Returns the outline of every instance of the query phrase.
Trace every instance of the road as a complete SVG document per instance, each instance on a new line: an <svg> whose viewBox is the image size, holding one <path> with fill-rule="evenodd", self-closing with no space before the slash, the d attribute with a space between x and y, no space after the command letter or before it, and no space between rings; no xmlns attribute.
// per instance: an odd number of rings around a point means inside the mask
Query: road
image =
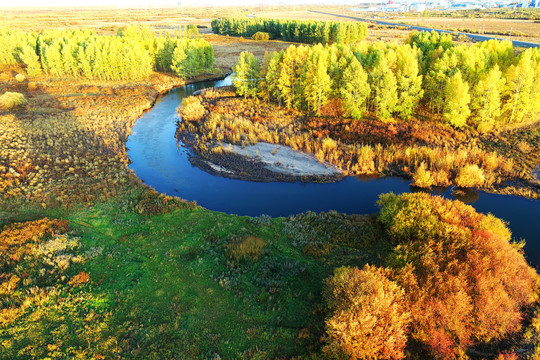
<svg viewBox="0 0 540 360"><path fill-rule="evenodd" d="M504 40L504 39L492 36L473 34L468 33L437 29L426 27L396 23L382 21L364 18L350 16L316 11L310 10L311 12L339 17L348 18L352 19L367 22L371 22L380 25L405 27L414 30L431 32L432 30L441 33L445 33L461 35L465 35L469 37L478 41L485 41L494 39L497 40ZM540 44L536 43L513 40L511 40L514 47L521 47L525 48L538 47L540 46Z"/></svg>

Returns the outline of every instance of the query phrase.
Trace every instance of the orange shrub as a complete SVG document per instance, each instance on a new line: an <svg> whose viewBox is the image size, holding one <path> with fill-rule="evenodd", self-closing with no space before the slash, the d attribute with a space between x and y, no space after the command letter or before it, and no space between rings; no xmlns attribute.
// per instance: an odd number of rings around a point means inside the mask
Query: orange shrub
<svg viewBox="0 0 540 360"><path fill-rule="evenodd" d="M397 196L393 194L382 195L379 204L382 208L379 217L392 239L400 243L388 260L388 265L396 271L395 281L404 289L411 308L412 318L412 337L425 344L436 358L447 359L458 358L466 348L474 344L500 339L521 329L524 312L537 298L538 274L527 263L521 250L522 244L511 243L511 234L502 221L490 215L478 214L473 208L458 201L446 200L440 197L432 197L426 194L416 193Z"/></svg>
<svg viewBox="0 0 540 360"><path fill-rule="evenodd" d="M458 173L456 177L455 181L458 186L465 187L480 187L484 185L485 179L484 174L482 169L477 166L479 165L473 164L468 164L461 168Z"/></svg>
<svg viewBox="0 0 540 360"><path fill-rule="evenodd" d="M326 283L324 295L332 315L326 321L328 343L323 351L331 357L351 359L400 359L404 357L404 350L407 340L407 330L410 319L405 300L403 289L390 279L388 270L367 265L363 269L344 267L336 269L333 276Z"/></svg>
<svg viewBox="0 0 540 360"><path fill-rule="evenodd" d="M201 96L189 96L191 97L184 98L181 103L178 111L181 116L183 120L190 121L197 121L201 119L206 113L206 109L204 107L201 103Z"/></svg>

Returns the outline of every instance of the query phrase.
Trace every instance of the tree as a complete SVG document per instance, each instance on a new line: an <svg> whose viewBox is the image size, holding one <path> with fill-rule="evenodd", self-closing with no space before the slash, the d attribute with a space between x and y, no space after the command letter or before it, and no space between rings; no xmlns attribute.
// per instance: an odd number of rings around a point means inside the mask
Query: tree
<svg viewBox="0 0 540 360"><path fill-rule="evenodd" d="M308 106L308 110L312 110L317 114L319 114L321 108L327 101L331 91L332 81L328 73L328 52L320 43L312 48L306 67L304 94Z"/></svg>
<svg viewBox="0 0 540 360"><path fill-rule="evenodd" d="M35 76L41 74L42 70L38 55L36 53L34 48L28 45L23 47L21 52L20 57L23 63L27 66L26 71L29 76Z"/></svg>
<svg viewBox="0 0 540 360"><path fill-rule="evenodd" d="M480 80L474 89L471 104L472 116L471 118L473 123L477 126L488 128L492 126L501 113L501 94L505 81L502 77L502 73L499 69L499 65L495 65L482 80Z"/></svg>
<svg viewBox="0 0 540 360"><path fill-rule="evenodd" d="M458 128L463 127L466 123L470 113L469 105L470 101L469 88L467 82L463 81L460 70L449 79L445 87L444 94L444 106L443 117L448 125Z"/></svg>
<svg viewBox="0 0 540 360"><path fill-rule="evenodd" d="M186 53L182 46L176 46L176 47L173 52L171 62L171 70L175 72L177 76L182 77L188 76L186 71L184 62L187 57Z"/></svg>
<svg viewBox="0 0 540 360"><path fill-rule="evenodd" d="M511 233L503 222L493 216L477 213L474 208L459 201L453 201L422 193L412 193L399 195L389 194L381 195L378 204L381 208L378 218L391 239L398 245L386 262L394 271L393 280L404 289L412 317L410 334L416 341L424 343L439 360L457 358L471 345L505 338L521 328L522 317L535 301L538 273L527 264L519 245L511 242Z"/></svg>
<svg viewBox="0 0 540 360"><path fill-rule="evenodd" d="M185 37L190 38L196 38L199 36L199 32L195 24L188 24L187 26L187 30L185 36Z"/></svg>
<svg viewBox="0 0 540 360"><path fill-rule="evenodd" d="M411 117L416 109L419 101L422 97L424 92L422 89L422 75L420 75L420 71L417 51L408 45L404 45L396 48L396 65L397 69L396 74L398 97L396 108L396 111L402 118L407 119Z"/></svg>
<svg viewBox="0 0 540 360"><path fill-rule="evenodd" d="M257 94L260 71L258 59L251 53L247 52L242 52L236 65L234 65L232 79L237 93L245 97L254 96Z"/></svg>
<svg viewBox="0 0 540 360"><path fill-rule="evenodd" d="M368 82L368 77L361 64L356 58L352 58L351 63L348 65L343 74L342 85L340 91L340 97L342 100L346 116L350 116L356 119L360 119L365 111L366 109L366 102L370 92L370 88Z"/></svg>
<svg viewBox="0 0 540 360"><path fill-rule="evenodd" d="M506 76L506 88L504 92L506 100L503 110L505 112L509 122L521 122L533 108L533 104L531 100L534 86L535 72L531 55L533 54L530 49L523 52L520 56L518 63L509 67Z"/></svg>
<svg viewBox="0 0 540 360"><path fill-rule="evenodd" d="M288 108L299 108L302 102L302 71L310 49L306 46L297 46L290 45L283 55L278 83L278 87L285 103Z"/></svg>
<svg viewBox="0 0 540 360"><path fill-rule="evenodd" d="M270 94L268 89L268 85L267 76L269 68L270 63L275 52L269 53L271 52L265 51L262 63L260 69L260 79L258 89L258 93L257 95L266 101L270 101Z"/></svg>
<svg viewBox="0 0 540 360"><path fill-rule="evenodd" d="M407 342L407 330L410 320L410 315L407 311L407 306L403 289L393 281L389 279L390 272L382 268L366 265L363 269L344 267L336 269L333 276L326 281L324 296L331 315L326 321L328 344L323 351L331 355L346 359L399 359L404 358L404 349Z"/></svg>
<svg viewBox="0 0 540 360"><path fill-rule="evenodd" d="M279 85L279 80L281 72L281 65L283 60L284 50L279 52L273 52L269 61L266 71L265 81L263 86L261 86L261 92L267 95L269 99L273 99L278 101L281 106L282 97L281 92Z"/></svg>
<svg viewBox="0 0 540 360"><path fill-rule="evenodd" d="M375 67L373 71L373 84L371 88L374 93L373 102L375 113L380 117L384 119L390 118L393 112L395 112L398 100L397 85L396 77L389 67L385 57L381 57L378 64Z"/></svg>

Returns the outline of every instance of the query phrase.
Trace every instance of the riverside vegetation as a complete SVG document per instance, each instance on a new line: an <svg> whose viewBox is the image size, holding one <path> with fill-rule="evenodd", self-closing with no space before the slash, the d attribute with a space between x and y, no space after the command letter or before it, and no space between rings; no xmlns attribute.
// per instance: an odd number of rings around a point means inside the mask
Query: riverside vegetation
<svg viewBox="0 0 540 360"><path fill-rule="evenodd" d="M227 150L219 145L223 142L254 144L258 141L283 144L310 153L337 166L350 175L368 174L397 175L413 178L416 185L422 187L457 185L463 187L474 187L519 194L536 198L540 196L538 184L530 172L540 159L538 116L540 109L540 98L533 85L540 74L540 50L531 48L515 56L510 42L489 41L469 46L455 46L450 36L433 33L414 33L404 45L393 43L360 43L350 46L341 45L290 46L287 50L266 54L261 64L251 53L242 53L234 70L233 81L238 97L228 91L208 91L197 97L184 100L180 111L186 121L180 124L179 132L199 133L198 152L210 158Z"/></svg>
<svg viewBox="0 0 540 360"><path fill-rule="evenodd" d="M42 74L30 75L24 62L1 68L0 92L17 92L24 97L8 95L0 114L1 144L0 256L0 357L12 359L42 358L121 359L141 358L226 359L336 359L357 358L462 359L467 357L508 359L537 357L540 350L538 275L525 261L521 243L514 242L505 224L491 215L478 214L468 205L423 194L381 195L379 213L371 215L318 214L308 213L286 218L242 217L209 211L176 198L161 195L143 185L128 168L125 142L136 118L154 102L159 93L187 82L173 75L151 72L146 80L114 81ZM276 116L292 110L278 108ZM201 79L214 76L203 72Z"/></svg>

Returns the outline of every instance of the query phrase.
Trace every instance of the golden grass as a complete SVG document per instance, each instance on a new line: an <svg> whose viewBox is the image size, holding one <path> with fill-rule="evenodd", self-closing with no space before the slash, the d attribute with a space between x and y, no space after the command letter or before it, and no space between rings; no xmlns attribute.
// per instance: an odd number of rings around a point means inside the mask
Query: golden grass
<svg viewBox="0 0 540 360"><path fill-rule="evenodd" d="M6 92L0 96L0 110L10 110L23 107L28 103L24 95L20 93L14 92Z"/></svg>
<svg viewBox="0 0 540 360"><path fill-rule="evenodd" d="M359 121L343 118L307 117L298 111L281 108L276 104L266 104L255 99L232 97L230 89L221 89L203 93L200 98L209 114L195 122L182 122L178 133L188 132L198 134L200 139L194 146L202 155L211 157L223 142L242 144L265 142L284 145L313 155L320 160L331 163L349 175L377 174L382 175L397 175L412 178L416 186L423 187L455 185L491 189L495 186L501 187L507 180L528 179L511 158L483 148L480 138L459 130L454 130L432 121L422 122L414 120L390 124L368 119Z"/></svg>

